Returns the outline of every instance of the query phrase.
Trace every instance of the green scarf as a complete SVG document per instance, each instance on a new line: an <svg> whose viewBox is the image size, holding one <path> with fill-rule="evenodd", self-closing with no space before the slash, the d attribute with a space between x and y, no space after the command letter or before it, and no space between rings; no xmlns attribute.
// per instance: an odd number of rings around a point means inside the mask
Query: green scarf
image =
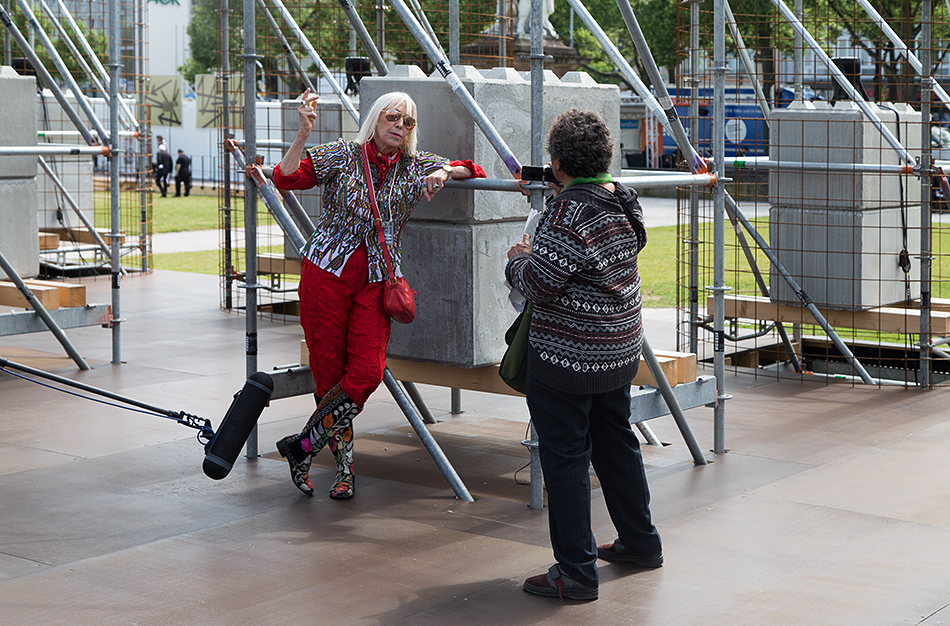
<svg viewBox="0 0 950 626"><path fill-rule="evenodd" d="M613 182L612 176L606 172L602 172L593 177L584 178L582 177L577 177L571 180L561 191L563 191L576 184L603 184Z"/></svg>

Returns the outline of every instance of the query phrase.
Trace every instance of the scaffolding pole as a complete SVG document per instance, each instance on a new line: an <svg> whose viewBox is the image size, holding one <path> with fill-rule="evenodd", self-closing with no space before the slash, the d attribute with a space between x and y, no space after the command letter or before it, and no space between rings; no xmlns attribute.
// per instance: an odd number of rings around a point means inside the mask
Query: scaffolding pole
<svg viewBox="0 0 950 626"><path fill-rule="evenodd" d="M99 144L67 99L64 94L43 64L33 48L14 23L10 15L0 2L0 19L38 75L50 90L70 120L82 136L87 145L94 146Z"/></svg>
<svg viewBox="0 0 950 626"><path fill-rule="evenodd" d="M82 212L69 191L42 156L37 158L39 163L56 187L62 193L68 204L77 215L108 259L112 262L112 252L109 246Z"/></svg>
<svg viewBox="0 0 950 626"><path fill-rule="evenodd" d="M713 284L711 288L714 298L713 324L714 328L714 371L717 382L717 397L714 409L714 454L725 454L725 409L724 400L729 399L724 387L725 373L725 326L724 305L725 291L730 290L725 284L725 235L724 186L720 184L714 188L714 204L713 209L714 221ZM717 174L724 175L725 127L725 74L727 70L725 63L725 0L713 0L713 21L714 25L713 58L714 91L713 106L713 156Z"/></svg>
<svg viewBox="0 0 950 626"><path fill-rule="evenodd" d="M340 0L340 3L348 19L355 30L358 37L372 60L377 72L381 76L385 76L389 73L387 66L351 1L349 0Z"/></svg>
<svg viewBox="0 0 950 626"><path fill-rule="evenodd" d="M0 250L0 269L8 276L40 318L66 351L71 358L81 370L91 369L46 309L29 288Z"/></svg>
<svg viewBox="0 0 950 626"><path fill-rule="evenodd" d="M688 300L689 304L688 339L688 351L694 354L698 354L698 337L700 320L699 311L699 195L698 189L690 188L689 195L689 236L688 240L689 270ZM690 75L688 82L692 96L689 105L690 119L697 120L699 116L699 100L694 94L698 93L699 57L699 0L690 0L689 7L690 41L690 51L689 55ZM689 131L690 145L698 145L700 137L699 124L691 124Z"/></svg>
<svg viewBox="0 0 950 626"><path fill-rule="evenodd" d="M743 66L753 86L756 99L762 113L764 122L767 128L770 126L770 108L766 97L762 90L755 68L755 64L745 45L729 3L728 0L725 3L726 19L732 36L734 40Z"/></svg>
<svg viewBox="0 0 950 626"><path fill-rule="evenodd" d="M931 276L932 266L931 181L930 177L922 176L920 180L921 187L920 256L920 283L921 287L920 300L920 365L918 385L928 388L932 388L932 357L930 320L932 287ZM921 55L925 71L917 70L921 75L921 117L922 151L920 165L923 170L931 170L932 146L930 135L932 93L934 89L942 89L932 76L932 62L931 58L933 9L931 0L923 0L921 10ZM908 53L908 60L913 56Z"/></svg>
<svg viewBox="0 0 950 626"><path fill-rule="evenodd" d="M80 107L105 143L108 143L109 135L93 110L50 39L39 23L27 0L16 0L31 29L39 38L59 72L62 79L72 91ZM110 49L112 44L118 45L116 42L110 42Z"/></svg>
<svg viewBox="0 0 950 626"><path fill-rule="evenodd" d="M256 0L266 20L277 37L287 58L294 70L300 78L302 83L313 93L317 93L316 89L301 66L299 60L293 51L272 14L266 5L264 0Z"/></svg>
<svg viewBox="0 0 950 626"><path fill-rule="evenodd" d="M360 122L360 117L349 98L346 95L312 45L307 37L300 28L294 18L285 6L280 0L271 0L278 9L285 21L294 33L305 50L338 95L345 106L358 125Z"/></svg>
<svg viewBox="0 0 950 626"><path fill-rule="evenodd" d="M110 117L110 140L111 144L110 157L111 237L112 316L110 322L112 333L112 365L121 364L121 317L120 282L121 268L120 241L120 152L118 91L118 86L121 68L119 53L120 40L118 34L118 0L108 0L109 16L108 20L109 36L109 58L110 80L109 95ZM106 136L100 130L100 137Z"/></svg>
<svg viewBox="0 0 950 626"><path fill-rule="evenodd" d="M391 4L416 40L427 54L437 70L468 111L514 177L520 180L521 174L521 164L474 99L465 88L442 51L426 36L425 31L402 0L391 0Z"/></svg>

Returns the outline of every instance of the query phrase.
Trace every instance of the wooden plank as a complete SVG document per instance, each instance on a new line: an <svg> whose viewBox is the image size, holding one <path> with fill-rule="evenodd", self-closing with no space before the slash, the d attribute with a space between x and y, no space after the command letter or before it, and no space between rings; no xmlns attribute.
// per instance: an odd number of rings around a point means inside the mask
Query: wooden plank
<svg viewBox="0 0 950 626"><path fill-rule="evenodd" d="M513 390L502 381L498 374L499 365L495 364L473 368L465 368L388 358L385 363L397 380L453 388L515 396L523 395ZM657 356L661 369L671 386L677 385L677 359ZM631 382L635 386L647 386L656 387L656 383L645 362L641 356L640 366L636 378ZM302 340L300 346L300 364L309 364L307 344Z"/></svg>
<svg viewBox="0 0 950 626"><path fill-rule="evenodd" d="M0 282L0 305L5 306L23 308L31 308L27 300L15 285L11 282ZM59 291L53 287L30 286L30 289L43 307L48 310L59 309Z"/></svg>
<svg viewBox="0 0 950 626"><path fill-rule="evenodd" d="M39 250L56 250L59 246L59 235L55 233L39 232Z"/></svg>
<svg viewBox="0 0 950 626"><path fill-rule="evenodd" d="M695 381L697 374L697 355L692 353L660 350L654 350L654 354L658 357L673 358L677 360L677 365L678 369L677 376L677 382L680 384Z"/></svg>
<svg viewBox="0 0 950 626"><path fill-rule="evenodd" d="M946 311L950 312L950 299L938 298L931 298L931 309L937 311ZM920 307L920 299L914 299L908 308L919 309Z"/></svg>
<svg viewBox="0 0 950 626"><path fill-rule="evenodd" d="M656 355L661 370L671 387L675 387L678 383L678 359L674 358L663 357ZM653 387L657 387L655 380L643 357L641 356L638 372L632 382L633 386L642 386L647 385Z"/></svg>
<svg viewBox="0 0 950 626"><path fill-rule="evenodd" d="M298 301L287 301L283 302L275 302L268 304L262 305L258 308L261 313L267 313L276 314L299 317L300 315L300 307Z"/></svg>
<svg viewBox="0 0 950 626"><path fill-rule="evenodd" d="M523 396L503 383L498 374L499 365L495 364L473 368L464 368L426 363L422 363L393 359L387 359L386 363L393 375L397 380L438 386L514 396Z"/></svg>
<svg viewBox="0 0 950 626"><path fill-rule="evenodd" d="M59 290L59 306L66 308L71 307L86 306L86 285L82 284L68 283L64 282L30 279L24 281L32 290L34 286L43 287L51 287Z"/></svg>
<svg viewBox="0 0 950 626"><path fill-rule="evenodd" d="M257 256L258 273L265 274L281 274L300 275L301 271L301 259L287 259L283 255L274 253L262 253Z"/></svg>
<svg viewBox="0 0 950 626"><path fill-rule="evenodd" d="M833 328L853 328L887 333L908 334L918 334L920 330L920 310L894 307L882 307L861 311L819 310ZM805 307L775 304L764 298L748 296L725 296L725 317L754 320L768 320L786 323L818 324ZM950 312L933 310L930 314L932 333L939 336L950 336ZM707 313L713 314L714 296L707 296Z"/></svg>
<svg viewBox="0 0 950 626"><path fill-rule="evenodd" d="M53 233L59 236L60 240L66 242L73 242L81 244L96 244L97 242L91 233L85 228L61 228L44 228L42 232L49 233ZM111 245L111 231L104 229L96 229L98 233L106 243ZM125 240L125 234L119 234L119 244L124 244Z"/></svg>

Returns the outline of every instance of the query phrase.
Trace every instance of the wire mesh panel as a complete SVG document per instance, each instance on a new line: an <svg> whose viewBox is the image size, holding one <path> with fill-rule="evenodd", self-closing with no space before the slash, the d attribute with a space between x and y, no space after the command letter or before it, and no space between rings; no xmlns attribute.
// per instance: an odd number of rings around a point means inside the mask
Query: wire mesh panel
<svg viewBox="0 0 950 626"><path fill-rule="evenodd" d="M914 62L928 52L938 87L948 72L947 48L950 20L945 3L934 3L934 17L921 18L921 2L805 2L799 19L821 52L798 39L790 21L771 0L730 2L734 18L726 28L725 161L726 191L774 255L771 259L728 210L725 243L725 349L727 366L763 377L859 381L852 360L835 346L834 335L840 338L870 375L882 384L931 385L950 379L950 365L938 351L921 350L920 344L932 345L950 334L947 324L947 230L942 191L918 166L930 148L939 160L945 120L950 120L950 108L934 96L931 120L924 103L931 100ZM698 349L701 359L711 361L714 353L713 304L714 264L713 205L711 192L680 190L679 201L678 333L680 346ZM702 2L694 13L698 36L691 36L689 5L678 10L677 102L700 154L709 154L712 146L713 2ZM838 69L868 104L860 105L833 78L829 63ZM923 49L922 25L928 23L933 33L929 49ZM829 322L822 326L808 311L811 302ZM894 39L908 43L914 58L909 60Z"/></svg>
<svg viewBox="0 0 950 626"><path fill-rule="evenodd" d="M101 144L97 127L109 131L108 69L109 55L108 25L109 3L103 0L86 0L66 3L47 0L34 5L35 18L89 106L83 107L59 68L57 60L36 31L32 32L36 57L66 95L66 109L38 77L37 114L38 145L87 145L67 111L71 107ZM41 272L48 276L85 276L109 273L108 244L111 219L110 170L113 163L106 155L84 156L56 154L40 157L37 172L39 228L48 234L41 252ZM120 106L120 246L121 264L127 273L146 272L151 269L151 206L149 132L147 111L142 102L147 64L144 54L147 9L144 0L123 0L118 3L120 81L118 87ZM37 75L27 53L14 45L9 45L9 63L23 75ZM27 18L16 2L6 2L13 22L26 37L31 31Z"/></svg>
<svg viewBox="0 0 950 626"><path fill-rule="evenodd" d="M344 92L354 110L359 111L359 79L379 72L340 2L327 0L312 2L263 0L255 5L255 38L258 57L255 62L256 124L256 151L265 167L276 166L295 134L298 121L295 106L281 101L296 98L310 85L320 96L317 123L307 144L315 145L341 137L354 140L359 126L345 102L335 92L333 81ZM204 107L213 113L222 146L229 137L244 145L244 4L222 1L218 15L218 68L214 79L217 94ZM513 0L479 0L460 3L458 33L459 63L484 69L512 66L512 30ZM245 263L244 194L245 175L222 147L222 184L219 188L221 307L236 310L244 306L243 284ZM257 243L259 280L258 305L263 315L297 315L296 286L299 275L299 253L285 239L262 201L257 203ZM429 74L435 70L431 62L390 5L355 1L353 7L388 70L397 65L418 65ZM431 32L448 57L451 47L449 2L424 0L416 17ZM314 218L321 213L320 188L295 193L307 213ZM285 15L289 15L299 29L295 29Z"/></svg>

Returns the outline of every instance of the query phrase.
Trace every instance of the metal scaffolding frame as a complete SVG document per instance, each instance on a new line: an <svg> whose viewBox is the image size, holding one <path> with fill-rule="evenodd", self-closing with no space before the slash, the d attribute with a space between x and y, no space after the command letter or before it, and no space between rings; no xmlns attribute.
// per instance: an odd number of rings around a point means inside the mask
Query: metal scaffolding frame
<svg viewBox="0 0 950 626"><path fill-rule="evenodd" d="M255 109L256 59L255 0L244 0L244 66L245 106L243 156L233 141L228 141L227 150L254 184L245 186L245 222L246 356L248 376L257 370L257 307L256 226L257 198L259 194L283 231L298 248L302 247L301 220L293 218L295 198L291 192L276 192L266 177L266 173L256 161L256 124ZM472 117L515 179L510 181L485 180L449 181L448 187L502 189L528 194L533 209L542 209L545 184L521 182L521 164L454 72L450 61L436 39L418 4L414 14L402 0L391 0L391 4L430 60ZM542 0L531 0L531 88L532 160L539 163L543 157L543 61ZM681 389L675 394L667 382L649 343L644 339L644 358L659 387L653 395L662 399L675 421L697 465L707 463L679 406L678 396L708 404L714 399L703 390L689 395ZM387 368L384 377L385 384L460 499L471 500L471 496L425 427L425 420ZM693 174L632 176L630 171L617 181L657 187L709 185L716 183L716 176L706 171L706 163L695 152ZM543 496L536 437L532 430L532 438L524 442L531 454L531 508L542 508ZM321 71L329 78L329 72L280 0L271 0ZM657 441L644 421L663 414L653 408L654 415L633 420L650 443ZM247 441L246 457L259 456L256 427ZM286 372L299 388L308 384L299 378L302 367ZM331 79L331 84L351 114L355 111L338 85ZM365 31L355 12L348 9L347 14L357 31ZM457 32L453 30L450 50L458 50ZM695 389L714 391L703 380L697 382ZM651 393L637 394L637 407ZM280 203L281 194L292 208L289 212ZM379 53L371 43L370 53L375 60ZM227 0L222 0L222 13L227 13ZM452 2L451 10L457 12L459 4ZM664 117L669 113L655 104ZM344 0L344 9L353 8Z"/></svg>
<svg viewBox="0 0 950 626"><path fill-rule="evenodd" d="M10 55L9 43L11 37L31 64L41 81L52 93L88 147L44 145L1 148L0 156L36 155L39 163L51 178L55 186L63 192L70 207L78 213L85 226L92 234L98 247L110 261L112 286L111 307L90 306L80 314L58 313L54 315L47 312L1 254L2 269L18 287L33 309L30 323L17 323L7 329L35 329L38 317L54 335L81 370L89 368L57 324L57 319L64 320L68 327L100 323L112 329L112 364L121 364L120 276L126 273L121 264L119 219L120 139L128 134L120 129L119 106L123 107L133 136L137 136L138 121L117 94L120 77L118 22L118 0L108 0L109 77L62 0L58 0L60 11L67 19L98 73L87 62L46 2L40 0L41 7L92 83L108 99L110 114L108 129L100 121L36 17L29 2L16 0L32 32L42 44L92 126L90 131L40 59L30 42L19 30L4 5L0 2L0 22L5 26L5 62ZM43 157L55 155L102 155L110 160L110 201L111 249L90 223L81 215L75 202ZM103 324L103 310L108 311ZM107 81L105 85L99 80L100 76Z"/></svg>

